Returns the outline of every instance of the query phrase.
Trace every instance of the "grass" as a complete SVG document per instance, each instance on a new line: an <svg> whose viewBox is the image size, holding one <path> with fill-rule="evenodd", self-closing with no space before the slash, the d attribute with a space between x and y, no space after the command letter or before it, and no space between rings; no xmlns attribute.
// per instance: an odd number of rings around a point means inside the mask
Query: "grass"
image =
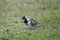
<svg viewBox="0 0 60 40"><path fill-rule="evenodd" d="M0 40L60 40L60 0L30 0L32 1L28 0L0 0ZM22 21L22 16L23 16L26 15L30 16L34 19L40 22L40 23L42 23L37 26L39 27L34 30L24 29L24 25L25 26L23 22Z"/></svg>

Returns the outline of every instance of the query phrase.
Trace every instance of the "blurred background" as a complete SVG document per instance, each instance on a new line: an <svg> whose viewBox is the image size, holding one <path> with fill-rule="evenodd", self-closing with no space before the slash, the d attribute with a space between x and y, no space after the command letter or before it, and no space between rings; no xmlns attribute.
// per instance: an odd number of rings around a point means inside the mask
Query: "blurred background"
<svg viewBox="0 0 60 40"><path fill-rule="evenodd" d="M0 0L0 40L60 40L60 0ZM22 21L22 16L25 16L23 15L27 15L31 17L41 23L37 26L39 27L34 30L28 30L30 29L26 30L24 29L24 25L25 26L23 22Z"/></svg>

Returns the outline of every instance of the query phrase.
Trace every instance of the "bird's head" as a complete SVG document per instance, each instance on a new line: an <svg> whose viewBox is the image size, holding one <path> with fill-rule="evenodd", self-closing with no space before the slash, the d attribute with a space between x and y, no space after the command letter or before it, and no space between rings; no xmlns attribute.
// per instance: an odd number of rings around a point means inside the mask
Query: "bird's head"
<svg viewBox="0 0 60 40"><path fill-rule="evenodd" d="M22 20L25 20L30 21L31 20L29 16L24 16L23 15Z"/></svg>
<svg viewBox="0 0 60 40"><path fill-rule="evenodd" d="M24 15L22 18L22 20L25 20L26 19Z"/></svg>

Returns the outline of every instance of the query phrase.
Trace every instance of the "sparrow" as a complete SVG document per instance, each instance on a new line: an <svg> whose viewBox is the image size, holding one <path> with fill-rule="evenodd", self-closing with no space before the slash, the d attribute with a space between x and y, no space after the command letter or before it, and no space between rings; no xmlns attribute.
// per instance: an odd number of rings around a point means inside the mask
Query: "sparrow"
<svg viewBox="0 0 60 40"><path fill-rule="evenodd" d="M36 21L28 16L24 16L23 15L22 20L25 20L22 22L24 22L27 27L27 28L32 29L38 24L40 23Z"/></svg>

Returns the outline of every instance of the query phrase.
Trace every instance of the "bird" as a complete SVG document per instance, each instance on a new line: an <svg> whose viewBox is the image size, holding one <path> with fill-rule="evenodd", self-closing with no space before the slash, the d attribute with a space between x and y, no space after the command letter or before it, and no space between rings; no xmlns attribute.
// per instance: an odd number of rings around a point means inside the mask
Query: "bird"
<svg viewBox="0 0 60 40"><path fill-rule="evenodd" d="M25 20L22 22L24 22L27 27L27 28L31 29L35 29L35 26L40 23L28 16L24 16L23 15L22 20Z"/></svg>

